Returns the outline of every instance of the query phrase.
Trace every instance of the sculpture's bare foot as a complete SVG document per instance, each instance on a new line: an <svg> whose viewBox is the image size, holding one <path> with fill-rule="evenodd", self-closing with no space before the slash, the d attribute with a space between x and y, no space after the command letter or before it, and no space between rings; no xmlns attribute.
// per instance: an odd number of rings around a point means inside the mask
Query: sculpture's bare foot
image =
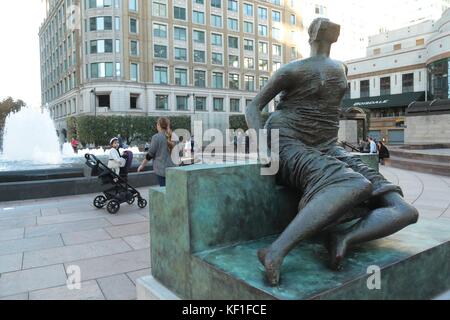
<svg viewBox="0 0 450 320"><path fill-rule="evenodd" d="M345 256L347 249L347 244L344 237L334 234L335 235L330 235L327 242L327 248L329 252L330 256L330 268L333 270L338 271L342 269L342 262Z"/></svg>
<svg viewBox="0 0 450 320"><path fill-rule="evenodd" d="M261 263L265 268L266 273L266 277L268 281L271 286L277 286L279 283L280 275L280 271L282 260L278 258L274 258L270 251L270 248L265 248L258 251L258 258Z"/></svg>

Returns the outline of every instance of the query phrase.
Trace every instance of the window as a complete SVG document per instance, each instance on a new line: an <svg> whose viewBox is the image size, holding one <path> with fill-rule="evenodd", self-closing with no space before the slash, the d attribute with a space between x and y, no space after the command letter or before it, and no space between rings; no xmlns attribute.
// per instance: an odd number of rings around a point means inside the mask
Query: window
<svg viewBox="0 0 450 320"><path fill-rule="evenodd" d="M268 54L268 43L264 42L259 42L259 53L264 54Z"/></svg>
<svg viewBox="0 0 450 320"><path fill-rule="evenodd" d="M107 62L105 63L92 63L91 66L91 78L98 78L113 77L113 63Z"/></svg>
<svg viewBox="0 0 450 320"><path fill-rule="evenodd" d="M258 32L260 36L263 36L267 37L268 35L268 30L266 25L258 25Z"/></svg>
<svg viewBox="0 0 450 320"><path fill-rule="evenodd" d="M281 13L278 11L272 11L272 21L275 22L281 22Z"/></svg>
<svg viewBox="0 0 450 320"><path fill-rule="evenodd" d="M155 43L154 48L154 57L156 58L160 58L167 59L167 46L163 45L156 45Z"/></svg>
<svg viewBox="0 0 450 320"><path fill-rule="evenodd" d="M154 37L163 38L167 38L167 26L162 24L154 23L153 26L153 33Z"/></svg>
<svg viewBox="0 0 450 320"><path fill-rule="evenodd" d="M168 71L167 67L156 66L155 69L154 78L154 82L157 84L167 84L168 82Z"/></svg>
<svg viewBox="0 0 450 320"><path fill-rule="evenodd" d="M351 84L350 81L347 85L347 89L343 98L345 100L351 99Z"/></svg>
<svg viewBox="0 0 450 320"><path fill-rule="evenodd" d="M104 53L112 53L113 51L113 44L112 39L107 39L103 40L92 40L90 43L90 52L91 54Z"/></svg>
<svg viewBox="0 0 450 320"><path fill-rule="evenodd" d="M117 39L115 41L115 51L116 53L120 53L121 51L121 46L120 41L121 40Z"/></svg>
<svg viewBox="0 0 450 320"><path fill-rule="evenodd" d="M229 63L229 67L238 68L239 68L239 56L235 55L229 55L229 60L228 58Z"/></svg>
<svg viewBox="0 0 450 320"><path fill-rule="evenodd" d="M273 72L274 72L280 69L281 67L281 62L273 62Z"/></svg>
<svg viewBox="0 0 450 320"><path fill-rule="evenodd" d="M94 18L90 18L90 31L97 31L112 30L112 17L92 17Z"/></svg>
<svg viewBox="0 0 450 320"><path fill-rule="evenodd" d="M259 62L259 70L262 71L269 71L268 60L260 59Z"/></svg>
<svg viewBox="0 0 450 320"><path fill-rule="evenodd" d="M262 89L268 82L268 77L260 77L260 89Z"/></svg>
<svg viewBox="0 0 450 320"><path fill-rule="evenodd" d="M199 43L205 44L205 32L203 31L194 30L193 33L193 38L194 42Z"/></svg>
<svg viewBox="0 0 450 320"><path fill-rule="evenodd" d="M222 98L213 98L213 110L219 112L224 111L224 99Z"/></svg>
<svg viewBox="0 0 450 320"><path fill-rule="evenodd" d="M206 97L195 97L195 110L198 111L206 111Z"/></svg>
<svg viewBox="0 0 450 320"><path fill-rule="evenodd" d="M403 74L402 77L402 93L414 92L414 74L412 73L408 73L410 74Z"/></svg>
<svg viewBox="0 0 450 320"><path fill-rule="evenodd" d="M419 46L424 45L424 39L422 38L420 39L416 39L416 46Z"/></svg>
<svg viewBox="0 0 450 320"><path fill-rule="evenodd" d="M212 88L221 89L223 88L223 73L217 72L213 72L212 75Z"/></svg>
<svg viewBox="0 0 450 320"><path fill-rule="evenodd" d="M186 33L186 29L184 28L178 27L174 27L174 38L175 40L186 41L187 39Z"/></svg>
<svg viewBox="0 0 450 320"><path fill-rule="evenodd" d="M222 17L220 15L216 15L212 14L211 17L211 25L214 27L218 28L222 28Z"/></svg>
<svg viewBox="0 0 450 320"><path fill-rule="evenodd" d="M276 5L281 5L281 0L271 0L272 3Z"/></svg>
<svg viewBox="0 0 450 320"><path fill-rule="evenodd" d="M153 2L153 8L152 12L154 16L163 17L167 17L167 8L166 4L157 2Z"/></svg>
<svg viewBox="0 0 450 320"><path fill-rule="evenodd" d="M296 25L296 15L292 14L290 16L290 24L292 25Z"/></svg>
<svg viewBox="0 0 450 320"><path fill-rule="evenodd" d="M139 68L138 64L132 63L131 62L130 69L130 80L133 81L138 81L139 73L138 75L139 69Z"/></svg>
<svg viewBox="0 0 450 320"><path fill-rule="evenodd" d="M205 24L205 17L203 12L195 11L193 11L193 23L201 24Z"/></svg>
<svg viewBox="0 0 450 320"><path fill-rule="evenodd" d="M394 46L394 50L400 50L401 48L401 44L395 44Z"/></svg>
<svg viewBox="0 0 450 320"><path fill-rule="evenodd" d="M239 74L229 74L229 88L231 89L238 90L240 89L239 84Z"/></svg>
<svg viewBox="0 0 450 320"><path fill-rule="evenodd" d="M174 48L175 60L187 61L187 49L185 48L178 48L176 47Z"/></svg>
<svg viewBox="0 0 450 320"><path fill-rule="evenodd" d="M228 10L231 11L237 12L238 10L238 4L237 0L228 0Z"/></svg>
<svg viewBox="0 0 450 320"><path fill-rule="evenodd" d="M130 55L134 56L138 56L139 54L139 48L138 41L132 40L130 42Z"/></svg>
<svg viewBox="0 0 450 320"><path fill-rule="evenodd" d="M365 81L360 81L360 97L362 98L371 96L370 95L370 81L368 80L363 80Z"/></svg>
<svg viewBox="0 0 450 320"><path fill-rule="evenodd" d="M244 32L248 33L252 33L254 32L253 29L253 23L251 22L244 21Z"/></svg>
<svg viewBox="0 0 450 320"><path fill-rule="evenodd" d="M254 49L254 44L253 40L245 39L244 40L244 50L251 51L255 50Z"/></svg>
<svg viewBox="0 0 450 320"><path fill-rule="evenodd" d="M106 108L110 108L110 95L108 94L104 94L100 95L97 95L98 103L98 107Z"/></svg>
<svg viewBox="0 0 450 320"><path fill-rule="evenodd" d="M138 10L138 6L137 2L139 1L136 0L129 0L129 10L132 11L136 11Z"/></svg>
<svg viewBox="0 0 450 320"><path fill-rule="evenodd" d="M255 85L254 76L245 75L245 90L250 91L254 91L255 89Z"/></svg>
<svg viewBox="0 0 450 320"><path fill-rule="evenodd" d="M177 110L180 111L187 111L188 109L188 97L184 96L176 96L176 102Z"/></svg>
<svg viewBox="0 0 450 320"><path fill-rule="evenodd" d="M130 109L137 109L138 104L138 100L139 96L138 94L130 94Z"/></svg>
<svg viewBox="0 0 450 320"><path fill-rule="evenodd" d="M187 86L187 70L185 69L180 69L176 68L175 71L175 84L181 86Z"/></svg>
<svg viewBox="0 0 450 320"><path fill-rule="evenodd" d="M235 37L229 36L228 39L228 44L229 48L237 49L239 48L238 43L239 42L237 37Z"/></svg>
<svg viewBox="0 0 450 320"><path fill-rule="evenodd" d="M272 38L277 40L281 40L281 30L278 28L272 27Z"/></svg>
<svg viewBox="0 0 450 320"><path fill-rule="evenodd" d="M130 32L133 33L137 33L138 31L137 20L133 18L130 18Z"/></svg>
<svg viewBox="0 0 450 320"><path fill-rule="evenodd" d="M201 70L195 70L194 73L194 86L197 87L202 87L202 88L206 87L206 72Z"/></svg>
<svg viewBox="0 0 450 320"><path fill-rule="evenodd" d="M115 17L115 29L116 31L120 31L120 17Z"/></svg>
<svg viewBox="0 0 450 320"><path fill-rule="evenodd" d="M222 46L222 35L218 34L212 33L211 38L211 44L217 46Z"/></svg>
<svg viewBox="0 0 450 320"><path fill-rule="evenodd" d="M291 58L295 59L296 57L297 59L297 51L296 47L291 47Z"/></svg>
<svg viewBox="0 0 450 320"><path fill-rule="evenodd" d="M221 65L223 65L223 57L222 53L213 52L212 55L212 64Z"/></svg>
<svg viewBox="0 0 450 320"><path fill-rule="evenodd" d="M206 63L205 52L206 51L198 50L194 50L194 62L197 63Z"/></svg>
<svg viewBox="0 0 450 320"><path fill-rule="evenodd" d="M254 59L249 57L245 57L244 60L244 68L249 69L254 69Z"/></svg>
<svg viewBox="0 0 450 320"><path fill-rule="evenodd" d="M251 4L244 3L244 15L248 17L253 17L253 5Z"/></svg>
<svg viewBox="0 0 450 320"><path fill-rule="evenodd" d="M281 49L282 51L282 49L281 45L275 44L273 44L272 49L273 55L277 56L281 56L282 54Z"/></svg>
<svg viewBox="0 0 450 320"><path fill-rule="evenodd" d="M230 99L230 112L240 112L240 99Z"/></svg>
<svg viewBox="0 0 450 320"><path fill-rule="evenodd" d="M239 30L238 25L238 20L233 18L228 18L228 28L233 31L237 31Z"/></svg>
<svg viewBox="0 0 450 320"><path fill-rule="evenodd" d="M221 4L222 0L211 0L211 6L217 8L221 8Z"/></svg>
<svg viewBox="0 0 450 320"><path fill-rule="evenodd" d="M268 15L267 8L259 7L258 8L258 16L260 20L266 20L268 19Z"/></svg>
<svg viewBox="0 0 450 320"><path fill-rule="evenodd" d="M181 7L174 6L174 19L182 20L186 20L186 9Z"/></svg>
<svg viewBox="0 0 450 320"><path fill-rule="evenodd" d="M390 77L384 77L380 79L380 95L389 95L391 94Z"/></svg>
<svg viewBox="0 0 450 320"><path fill-rule="evenodd" d="M195 0L195 3L198 4L202 4L203 5L204 4L204 0Z"/></svg>
<svg viewBox="0 0 450 320"><path fill-rule="evenodd" d="M89 0L88 3L88 7L89 9L93 8L97 8L110 7L112 6L112 0Z"/></svg>
<svg viewBox="0 0 450 320"><path fill-rule="evenodd" d="M373 54L376 55L380 54L381 53L381 49L379 48L377 48L373 50Z"/></svg>
<svg viewBox="0 0 450 320"><path fill-rule="evenodd" d="M156 109L161 110L168 110L168 95L156 95L155 104Z"/></svg>

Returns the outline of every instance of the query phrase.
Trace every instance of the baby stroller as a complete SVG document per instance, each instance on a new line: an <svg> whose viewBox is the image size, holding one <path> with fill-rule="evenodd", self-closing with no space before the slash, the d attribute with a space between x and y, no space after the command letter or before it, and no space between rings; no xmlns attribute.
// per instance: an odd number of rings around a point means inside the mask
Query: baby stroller
<svg viewBox="0 0 450 320"><path fill-rule="evenodd" d="M117 175L115 172L110 169L95 156L91 154L85 154L86 161L86 165L92 169L92 176L98 176L98 178L101 182L101 184L106 186L110 185L112 186L103 191L103 195L99 195L94 199L93 204L96 208L100 209L106 206L107 210L110 214L116 214L120 209L120 204L125 202L131 205L135 202L136 198L138 199L137 203L140 209L147 207L147 201L143 198L137 190L128 184L127 179L128 168L131 161L127 161L126 174Z"/></svg>

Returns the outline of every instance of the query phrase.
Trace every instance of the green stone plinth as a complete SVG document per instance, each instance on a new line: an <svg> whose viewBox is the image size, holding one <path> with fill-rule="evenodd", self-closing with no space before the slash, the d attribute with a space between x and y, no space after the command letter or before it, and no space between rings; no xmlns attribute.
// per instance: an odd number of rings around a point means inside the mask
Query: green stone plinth
<svg viewBox="0 0 450 320"><path fill-rule="evenodd" d="M423 220L390 237L357 247L350 251L342 272L334 272L326 269L327 254L320 241L303 243L287 257L283 266L280 287L272 288L266 284L263 269L256 257L257 250L268 245L289 223L296 214L301 194L277 185L273 176L261 176L259 164L200 165L168 169L166 188L152 188L150 192L150 225L152 274L158 281L183 299L410 299L430 298L450 288L450 220L431 221ZM368 290L367 285L367 268L373 265L381 268L381 290Z"/></svg>

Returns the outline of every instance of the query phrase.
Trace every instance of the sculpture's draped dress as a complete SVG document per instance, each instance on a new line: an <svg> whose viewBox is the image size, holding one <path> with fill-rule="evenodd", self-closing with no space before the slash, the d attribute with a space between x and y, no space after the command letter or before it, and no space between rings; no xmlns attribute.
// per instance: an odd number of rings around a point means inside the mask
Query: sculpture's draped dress
<svg viewBox="0 0 450 320"><path fill-rule="evenodd" d="M282 183L298 189L302 192L302 199L299 205L299 211L317 194L333 188L351 188L360 184L355 182L362 179L368 179L373 185L373 197L390 191L394 191L402 194L400 187L392 184L379 173L366 165L357 157L348 152L337 144L341 100L347 89L346 67L341 63L325 58L316 57L305 60L294 62L300 64L300 75L287 91L282 92L277 109L269 118L266 124L267 129L279 129L280 165L279 177ZM328 65L324 68L316 67L324 64Z"/></svg>

